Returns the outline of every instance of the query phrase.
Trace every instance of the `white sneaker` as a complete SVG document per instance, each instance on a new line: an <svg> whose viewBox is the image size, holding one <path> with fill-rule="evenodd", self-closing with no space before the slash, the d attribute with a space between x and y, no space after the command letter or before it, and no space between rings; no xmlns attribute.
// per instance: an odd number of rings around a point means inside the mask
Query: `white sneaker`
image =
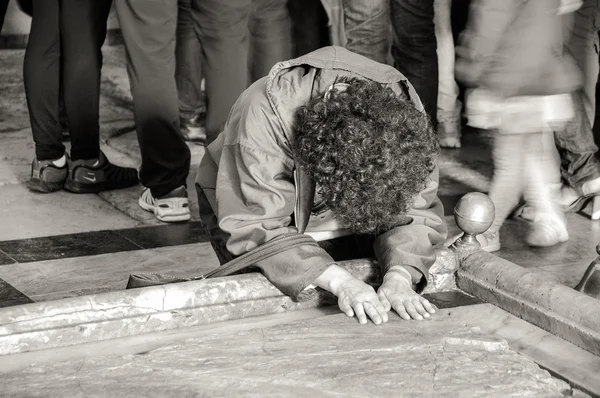
<svg viewBox="0 0 600 398"><path fill-rule="evenodd" d="M182 222L190 220L191 216L189 208L187 192L186 187L182 186L159 198L154 198L151 193L149 188L146 188L142 193L138 202L140 207L146 211L153 212L156 218L163 222Z"/></svg>

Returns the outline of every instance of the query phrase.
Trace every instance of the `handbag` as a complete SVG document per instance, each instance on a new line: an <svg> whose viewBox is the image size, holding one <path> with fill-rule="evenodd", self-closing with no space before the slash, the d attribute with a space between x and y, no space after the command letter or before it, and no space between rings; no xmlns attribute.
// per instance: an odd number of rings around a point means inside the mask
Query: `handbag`
<svg viewBox="0 0 600 398"><path fill-rule="evenodd" d="M179 277L166 274L156 273L135 273L130 275L126 289L138 288L207 279L231 275L255 265L256 263L294 247L304 245L316 245L315 240L311 236L295 233L281 235L234 259L207 273L201 275L190 277Z"/></svg>

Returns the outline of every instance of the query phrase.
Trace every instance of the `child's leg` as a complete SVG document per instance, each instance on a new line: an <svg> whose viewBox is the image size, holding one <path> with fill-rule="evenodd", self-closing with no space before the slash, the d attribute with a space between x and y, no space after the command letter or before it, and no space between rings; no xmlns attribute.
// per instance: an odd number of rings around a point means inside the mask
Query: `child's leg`
<svg viewBox="0 0 600 398"><path fill-rule="evenodd" d="M493 149L494 169L494 174L489 194L490 197L495 206L495 218L492 225L486 234L489 236L497 233L512 209L518 204L523 188L523 181L522 177L523 169L523 163L525 148L523 144L525 136L518 134L504 134L500 133L496 135Z"/></svg>

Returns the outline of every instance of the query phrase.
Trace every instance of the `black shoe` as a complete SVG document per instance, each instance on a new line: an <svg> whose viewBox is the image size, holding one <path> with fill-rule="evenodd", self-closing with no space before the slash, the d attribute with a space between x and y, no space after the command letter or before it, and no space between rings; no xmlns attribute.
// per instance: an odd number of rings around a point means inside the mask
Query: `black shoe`
<svg viewBox="0 0 600 398"><path fill-rule="evenodd" d="M109 190L125 188L138 184L138 174L136 169L117 166L110 163L104 154L101 151L98 159L72 161L68 160L68 175L64 185L65 190L75 193L96 193Z"/></svg>
<svg viewBox="0 0 600 398"><path fill-rule="evenodd" d="M63 186L67 177L67 164L61 167L55 165L53 160L47 160L39 161L35 158L32 163L31 174L30 180L26 184L31 191L43 193L47 193L54 192L63 188Z"/></svg>

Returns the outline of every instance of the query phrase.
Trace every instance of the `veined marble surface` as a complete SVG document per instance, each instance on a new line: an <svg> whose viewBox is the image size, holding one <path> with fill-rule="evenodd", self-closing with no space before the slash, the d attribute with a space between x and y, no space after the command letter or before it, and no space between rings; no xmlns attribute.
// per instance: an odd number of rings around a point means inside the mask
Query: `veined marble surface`
<svg viewBox="0 0 600 398"><path fill-rule="evenodd" d="M56 363L45 363L2 375L3 395L9 397L97 396L101 397L238 396L364 397L369 396L422 397L442 396L456 397L561 397L571 392L569 385L552 377L532 361L510 349L506 341L485 333L475 326L477 318L481 322L490 309L483 305L441 311L431 321L409 322L393 317L384 326L362 325L344 315L330 315L307 319L288 321L283 317L271 324L261 324L251 320L231 322L226 327L208 330L193 338L145 351L138 347L137 354L97 356ZM469 312L476 307L482 309L473 318L469 320Z"/></svg>

